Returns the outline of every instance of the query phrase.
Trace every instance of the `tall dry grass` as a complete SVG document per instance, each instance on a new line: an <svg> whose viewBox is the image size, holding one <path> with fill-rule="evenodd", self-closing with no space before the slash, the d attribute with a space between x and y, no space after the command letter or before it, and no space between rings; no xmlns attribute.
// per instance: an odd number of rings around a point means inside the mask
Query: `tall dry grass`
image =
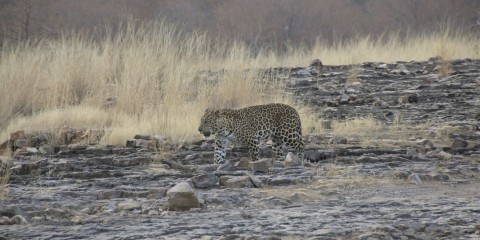
<svg viewBox="0 0 480 240"><path fill-rule="evenodd" d="M477 40L468 35L461 35L448 30L428 35L413 35L403 39L396 35L390 35L381 41L366 37L329 45L319 42L312 48L294 47L287 54L279 55L274 52L261 52L253 55L246 45L241 43L224 44L205 33L195 32L187 33L161 22L142 24L130 21L118 32L90 36L78 33L69 33L58 39L42 39L37 42L7 44L2 47L0 55L0 141L6 140L9 133L18 130L56 132L64 126L74 127L101 128L108 131L102 142L110 144L124 144L125 140L138 133L163 135L175 142L189 141L200 137L196 130L201 116L207 107L240 107L269 102L280 102L292 104L292 100L284 94L281 83L264 80L276 78L259 73L258 69L277 66L306 66L311 59L320 58L327 64L349 64L368 61L423 60L443 54L445 59L471 57L479 58L473 49ZM305 132L317 132L323 129L317 116L304 106L297 106L301 111ZM106 98L116 103L106 107Z"/></svg>

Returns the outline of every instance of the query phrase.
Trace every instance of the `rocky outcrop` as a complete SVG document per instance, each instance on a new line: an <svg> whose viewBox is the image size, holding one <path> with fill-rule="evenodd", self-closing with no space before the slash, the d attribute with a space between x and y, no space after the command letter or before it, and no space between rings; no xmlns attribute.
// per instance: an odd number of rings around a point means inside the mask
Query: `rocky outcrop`
<svg viewBox="0 0 480 240"><path fill-rule="evenodd" d="M467 59L451 61L449 75L442 75L435 60L424 62L366 63L356 66L327 66L314 61L310 67L268 69L264 72L287 84L287 92L293 95L299 103L310 103L325 120L326 134L306 136L305 160L302 166L294 154L288 154L284 162L277 162L269 144L261 149L261 160L252 163L245 148L239 146L229 149L224 165L213 164L213 140L206 140L185 144L180 149L168 147L168 140L160 136L137 135L127 142L127 147L99 146L82 138L86 134L70 128L60 133L62 144L50 145L40 137L34 138L22 131L12 133L4 148L15 153L7 164L1 166L0 173L10 172L8 191L0 202L0 239L53 239L80 238L119 239L123 238L220 239L403 239L475 239L479 235L480 200L480 136L479 131L480 61ZM386 138L384 144L362 146L357 139L335 136L330 133L333 120L370 115L387 126L395 123L399 115L412 126L428 123L422 134L413 133L400 143ZM162 159L157 158L158 151L173 150Z"/></svg>

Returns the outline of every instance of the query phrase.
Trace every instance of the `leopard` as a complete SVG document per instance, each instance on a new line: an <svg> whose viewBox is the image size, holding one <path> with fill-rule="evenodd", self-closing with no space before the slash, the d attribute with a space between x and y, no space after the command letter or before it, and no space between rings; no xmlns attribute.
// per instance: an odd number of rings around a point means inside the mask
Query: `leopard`
<svg viewBox="0 0 480 240"><path fill-rule="evenodd" d="M300 116L296 109L288 105L280 103L269 103L271 104L256 105L244 108L236 109L224 108L226 109L216 109L207 108L201 119L198 131L206 137L211 135L215 135L214 142L214 164L220 164L225 162L226 150L229 144L239 144L247 147L249 156L252 162L258 160L259 154L260 143L271 140L277 160L282 162L285 158L285 146L294 149L299 160L303 165L304 149L304 142L302 136L302 129Z"/></svg>

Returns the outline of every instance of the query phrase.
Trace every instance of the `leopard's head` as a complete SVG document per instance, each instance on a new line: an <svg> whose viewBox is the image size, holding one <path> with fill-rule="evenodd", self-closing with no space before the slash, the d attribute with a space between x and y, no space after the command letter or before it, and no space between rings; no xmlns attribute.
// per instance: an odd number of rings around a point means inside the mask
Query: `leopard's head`
<svg viewBox="0 0 480 240"><path fill-rule="evenodd" d="M205 137L209 137L210 135L215 134L222 133L226 128L227 127L226 122L223 116L223 110L217 110L207 109L201 119L200 125L198 129L200 133L204 135Z"/></svg>

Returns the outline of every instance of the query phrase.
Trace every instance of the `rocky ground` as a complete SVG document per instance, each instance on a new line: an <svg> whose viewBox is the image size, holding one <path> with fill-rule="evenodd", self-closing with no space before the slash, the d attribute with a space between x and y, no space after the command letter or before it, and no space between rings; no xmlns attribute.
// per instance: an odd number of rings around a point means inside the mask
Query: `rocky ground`
<svg viewBox="0 0 480 240"><path fill-rule="evenodd" d="M0 204L0 239L323 239L480 239L480 61L467 59L445 62L440 59L432 59L426 62L367 63L356 66L330 66L287 69L277 67L264 72L286 82L287 91L301 103L310 104L325 119L326 133L318 136L306 136L308 162L300 167L292 154L283 162L274 162L268 145L260 153L264 158L252 165L246 158L245 148L234 147L227 156L228 162L221 166L212 164L213 148L211 139L174 148L163 145L153 150L149 136L139 136L124 147L104 147L92 145L72 144L46 149L23 148L14 158L8 192ZM328 130L329 121L370 115L390 127L401 119L406 125L407 137L400 142L385 131L385 136L366 145L359 139L337 137Z"/></svg>

